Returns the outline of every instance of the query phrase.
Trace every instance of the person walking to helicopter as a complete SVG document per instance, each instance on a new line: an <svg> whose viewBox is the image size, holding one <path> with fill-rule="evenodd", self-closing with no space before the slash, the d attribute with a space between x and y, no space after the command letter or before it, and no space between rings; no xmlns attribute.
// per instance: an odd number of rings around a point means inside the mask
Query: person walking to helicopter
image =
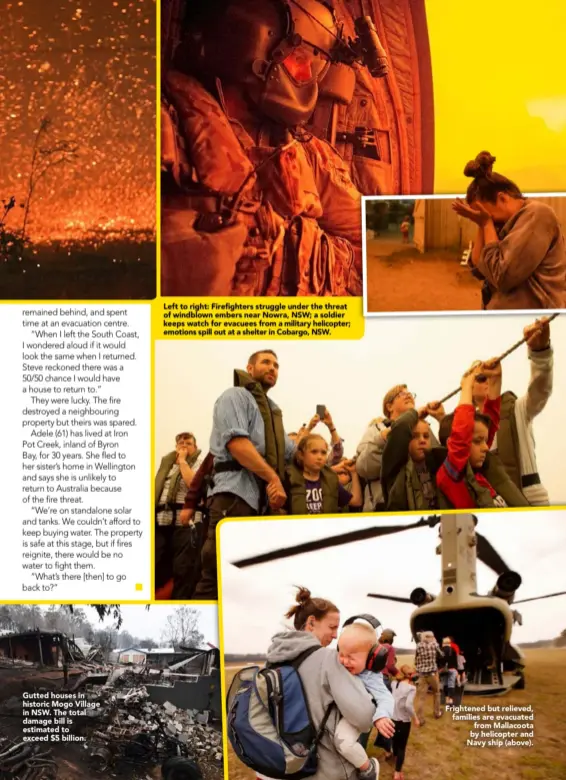
<svg viewBox="0 0 566 780"><path fill-rule="evenodd" d="M423 631L420 636L420 640L417 645L415 655L415 668L418 675L416 702L415 708L418 721L421 726L425 723L423 712L429 686L433 691L433 712L435 718L440 718L442 714L440 703L440 691L438 669L438 661L444 657L432 631Z"/></svg>
<svg viewBox="0 0 566 780"><path fill-rule="evenodd" d="M458 674L457 670L458 662L457 664L458 655L452 644L450 637L445 637L442 641L442 650L443 660L441 663L440 677L443 682L446 695L446 704L453 704L456 684Z"/></svg>
<svg viewBox="0 0 566 780"><path fill-rule="evenodd" d="M412 723L417 727L420 725L414 709L414 704L416 693L414 682L417 678L416 670L408 665L402 665L392 684L392 691L394 699L394 708L393 719L395 726L395 733L392 739L392 750L395 760L394 780L404 780L403 766Z"/></svg>

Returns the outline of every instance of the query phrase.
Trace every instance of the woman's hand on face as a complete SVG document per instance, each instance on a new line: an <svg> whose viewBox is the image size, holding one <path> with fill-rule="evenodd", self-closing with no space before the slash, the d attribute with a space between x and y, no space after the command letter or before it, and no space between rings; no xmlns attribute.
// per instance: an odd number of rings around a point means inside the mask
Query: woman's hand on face
<svg viewBox="0 0 566 780"><path fill-rule="evenodd" d="M473 207L461 199L456 199L452 204L452 208L458 215L471 221L480 226L485 225L491 218L489 214L482 205L475 201Z"/></svg>
<svg viewBox="0 0 566 780"><path fill-rule="evenodd" d="M386 738L390 738L394 736L395 730L395 726L393 721L387 717L383 717L373 723L380 734Z"/></svg>

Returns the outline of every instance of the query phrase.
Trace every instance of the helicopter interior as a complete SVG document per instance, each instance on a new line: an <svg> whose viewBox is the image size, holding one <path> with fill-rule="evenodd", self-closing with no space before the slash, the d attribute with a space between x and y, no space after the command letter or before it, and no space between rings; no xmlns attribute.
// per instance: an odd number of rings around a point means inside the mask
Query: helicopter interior
<svg viewBox="0 0 566 780"><path fill-rule="evenodd" d="M503 659L505 655L505 619L499 609L490 607L480 607L476 609L450 610L417 614L412 621L412 629L415 634L421 631L432 631L439 642L445 637L450 636L459 647L466 660L466 670L468 682L480 685L502 684Z"/></svg>

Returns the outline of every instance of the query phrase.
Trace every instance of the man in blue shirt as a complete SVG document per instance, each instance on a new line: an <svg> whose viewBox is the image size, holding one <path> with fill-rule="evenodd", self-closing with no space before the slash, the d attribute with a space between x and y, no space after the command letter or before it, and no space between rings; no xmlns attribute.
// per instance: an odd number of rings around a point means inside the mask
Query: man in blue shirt
<svg viewBox="0 0 566 780"><path fill-rule="evenodd" d="M243 517L264 514L269 509L275 513L285 504L286 495L282 482L285 465L292 457L295 445L284 432L281 411L266 395L277 382L279 367L277 356L272 350L263 350L250 356L246 371L234 371L234 386L223 392L214 405L213 426L210 441L210 451L214 457L214 484L208 493L209 527L201 558L202 571L193 598L217 600L216 541L216 525L225 517Z"/></svg>

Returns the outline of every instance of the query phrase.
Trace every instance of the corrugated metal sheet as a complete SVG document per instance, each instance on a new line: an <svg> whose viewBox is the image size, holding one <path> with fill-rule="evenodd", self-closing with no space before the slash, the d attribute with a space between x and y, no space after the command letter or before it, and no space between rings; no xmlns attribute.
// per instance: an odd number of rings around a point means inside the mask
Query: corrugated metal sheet
<svg viewBox="0 0 566 780"><path fill-rule="evenodd" d="M427 251L453 249L458 251L468 247L469 243L475 241L476 225L469 220L458 217L452 209L452 198L447 199L419 201L416 202L425 204L424 213L424 225L419 236L418 247L420 251ZM566 196L561 196L555 197L547 197L536 199L547 204L553 209L564 230L566 230Z"/></svg>
<svg viewBox="0 0 566 780"><path fill-rule="evenodd" d="M440 200L427 200L425 211L425 250L452 249L459 250L462 245L462 228L461 221L452 209L452 199Z"/></svg>
<svg viewBox="0 0 566 780"><path fill-rule="evenodd" d="M416 199L413 214L414 224L413 241L419 252L425 252L425 207L426 201L421 199Z"/></svg>

